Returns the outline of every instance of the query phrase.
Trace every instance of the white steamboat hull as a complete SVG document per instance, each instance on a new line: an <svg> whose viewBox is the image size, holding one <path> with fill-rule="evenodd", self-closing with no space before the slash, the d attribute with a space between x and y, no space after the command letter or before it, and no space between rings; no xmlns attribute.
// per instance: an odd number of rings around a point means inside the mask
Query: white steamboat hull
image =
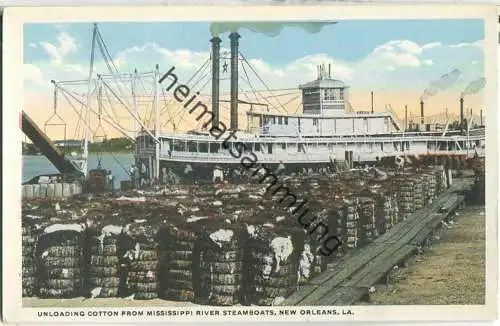
<svg viewBox="0 0 500 326"><path fill-rule="evenodd" d="M448 136L423 134L392 136L355 137L302 139L281 137L270 138L260 137L238 138L248 151L241 153L236 150L237 145L225 145L205 135L176 135L160 136L159 161L156 165L156 150L154 146L143 146L138 142L136 158L148 177L154 179L155 167L159 167L159 181L164 182L168 181L166 175L175 175L179 182L213 182L218 170L224 171L224 179L237 183L239 179L248 180L244 175L245 171L254 170L263 166L270 172L282 174L297 173L327 172L342 164L349 166L372 164L386 157L424 156L431 155L484 156L484 129L482 133Z"/></svg>

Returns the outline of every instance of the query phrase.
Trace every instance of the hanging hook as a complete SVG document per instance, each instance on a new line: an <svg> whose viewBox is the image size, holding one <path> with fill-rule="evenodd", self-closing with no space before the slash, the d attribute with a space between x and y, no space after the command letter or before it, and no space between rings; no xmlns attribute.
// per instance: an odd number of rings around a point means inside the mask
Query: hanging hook
<svg viewBox="0 0 500 326"><path fill-rule="evenodd" d="M97 96L98 106L98 124L93 136L95 140L96 139L101 139L103 142L106 138L106 134L103 128L102 123L101 117L102 115L102 104L103 106L102 99L102 76L99 74L97 74L98 80L98 92Z"/></svg>
<svg viewBox="0 0 500 326"><path fill-rule="evenodd" d="M67 125L63 118L57 113L57 104L58 86L55 80L51 80L51 82L54 86L54 90L53 95L54 99L53 106L53 114L45 121L44 126L44 132L47 133L47 127L50 126L63 126L64 130L64 141L66 141L67 140L66 135L67 137L66 133ZM57 118L56 122L51 122L55 119ZM57 122L58 119L59 122Z"/></svg>

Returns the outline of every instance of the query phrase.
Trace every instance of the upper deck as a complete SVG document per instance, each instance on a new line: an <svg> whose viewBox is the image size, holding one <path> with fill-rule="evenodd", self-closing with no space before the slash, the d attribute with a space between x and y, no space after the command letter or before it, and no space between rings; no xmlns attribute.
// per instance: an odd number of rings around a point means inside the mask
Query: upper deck
<svg viewBox="0 0 500 326"><path fill-rule="evenodd" d="M400 131L402 128L394 117L392 113L388 112L378 112L374 113L364 112L335 112L328 115L322 114L276 114L258 111L247 112L248 126L248 131L255 133L261 136L288 136L319 137L344 136L352 135L356 136L389 134Z"/></svg>
<svg viewBox="0 0 500 326"><path fill-rule="evenodd" d="M257 111L251 110L247 112L247 122L248 130L261 136L287 136L316 137L377 135L394 133L404 129L393 112L357 112L351 108L348 95L348 87L342 81L332 78L330 69L326 70L324 66L319 66L318 70L319 74L316 80L298 86L302 93L302 112L295 114L283 113L277 114L266 111Z"/></svg>

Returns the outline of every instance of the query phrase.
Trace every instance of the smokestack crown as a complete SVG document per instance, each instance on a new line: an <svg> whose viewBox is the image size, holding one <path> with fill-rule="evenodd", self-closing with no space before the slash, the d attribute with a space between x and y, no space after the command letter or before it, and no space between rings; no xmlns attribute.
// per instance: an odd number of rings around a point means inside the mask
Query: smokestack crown
<svg viewBox="0 0 500 326"><path fill-rule="evenodd" d="M221 38L220 38L217 36L213 37L211 40L210 38L210 42L215 43L221 43Z"/></svg>
<svg viewBox="0 0 500 326"><path fill-rule="evenodd" d="M240 37L241 37L239 33L235 32L231 32L229 35L229 37L232 43L233 42L237 42Z"/></svg>

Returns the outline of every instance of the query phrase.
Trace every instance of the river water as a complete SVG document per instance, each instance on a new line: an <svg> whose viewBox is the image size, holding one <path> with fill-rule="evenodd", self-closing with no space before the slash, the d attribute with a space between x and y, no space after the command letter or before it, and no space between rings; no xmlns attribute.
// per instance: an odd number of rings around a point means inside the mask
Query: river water
<svg viewBox="0 0 500 326"><path fill-rule="evenodd" d="M101 164L103 169L110 170L115 177L115 185L119 187L121 180L129 180L128 170L130 170L132 164L134 164L134 159L133 154L113 154L103 153L101 159ZM22 177L23 183L36 176L42 174L60 173L50 162L47 158L41 155L23 155L23 166ZM93 169L97 168L98 162L98 156L94 154L89 154L88 168Z"/></svg>

